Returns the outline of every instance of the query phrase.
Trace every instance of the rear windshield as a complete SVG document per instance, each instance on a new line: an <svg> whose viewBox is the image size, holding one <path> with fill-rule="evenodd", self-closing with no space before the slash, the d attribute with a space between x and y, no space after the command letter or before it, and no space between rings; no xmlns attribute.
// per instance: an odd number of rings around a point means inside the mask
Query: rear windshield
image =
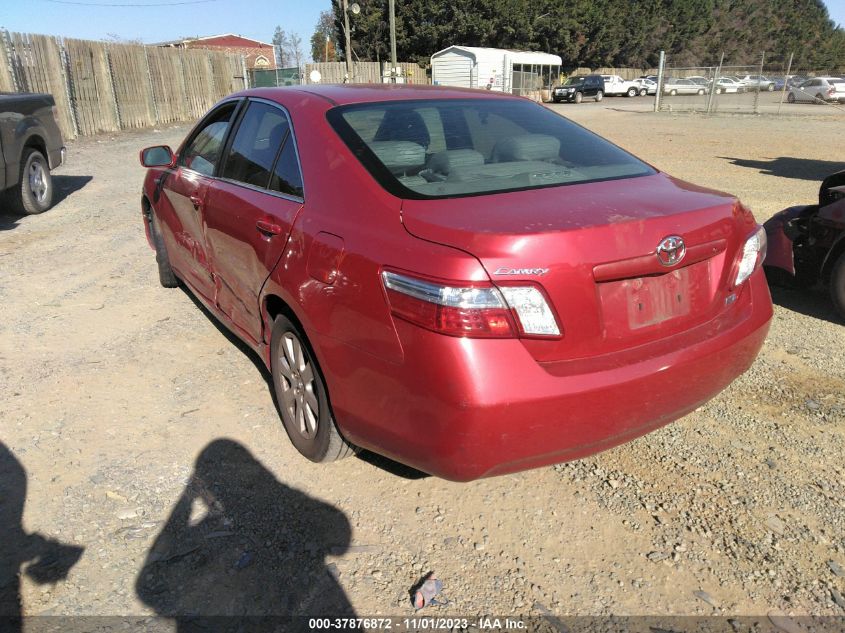
<svg viewBox="0 0 845 633"><path fill-rule="evenodd" d="M329 111L328 120L370 173L392 194L405 198L445 198L547 187L649 175L655 173L652 168L605 140L540 105L520 100L475 99L404 101L343 106Z"/></svg>

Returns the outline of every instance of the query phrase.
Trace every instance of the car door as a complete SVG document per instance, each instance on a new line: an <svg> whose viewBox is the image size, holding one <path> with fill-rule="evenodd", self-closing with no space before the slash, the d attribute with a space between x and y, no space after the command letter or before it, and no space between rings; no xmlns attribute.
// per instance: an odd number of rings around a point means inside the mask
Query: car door
<svg viewBox="0 0 845 633"><path fill-rule="evenodd" d="M259 297L262 286L281 257L296 218L304 203L302 178L291 121L287 112L278 104L258 99L250 99L233 132L219 176L209 188L205 209L205 234L214 273L214 301L218 308L229 317L235 326L254 341L258 341L261 333Z"/></svg>
<svg viewBox="0 0 845 633"><path fill-rule="evenodd" d="M799 86L796 96L796 98L802 101L813 101L815 96L813 90L817 87L820 82L817 80L808 80Z"/></svg>
<svg viewBox="0 0 845 633"><path fill-rule="evenodd" d="M188 284L198 292L208 298L213 297L213 279L205 242L202 217L207 191L222 153L227 134L239 102L231 101L215 109L197 126L180 151L176 167L163 177L161 183L161 195L157 208L162 225L165 242L172 263Z"/></svg>

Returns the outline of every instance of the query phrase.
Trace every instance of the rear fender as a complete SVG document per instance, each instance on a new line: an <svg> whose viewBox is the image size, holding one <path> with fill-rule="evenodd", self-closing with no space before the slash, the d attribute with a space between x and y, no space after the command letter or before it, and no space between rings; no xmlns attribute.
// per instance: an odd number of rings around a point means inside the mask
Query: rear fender
<svg viewBox="0 0 845 633"><path fill-rule="evenodd" d="M765 265L782 269L795 276L795 269L793 247L793 242L784 230L787 223L799 217L806 212L808 206L796 206L782 210L763 224L766 231L768 244Z"/></svg>

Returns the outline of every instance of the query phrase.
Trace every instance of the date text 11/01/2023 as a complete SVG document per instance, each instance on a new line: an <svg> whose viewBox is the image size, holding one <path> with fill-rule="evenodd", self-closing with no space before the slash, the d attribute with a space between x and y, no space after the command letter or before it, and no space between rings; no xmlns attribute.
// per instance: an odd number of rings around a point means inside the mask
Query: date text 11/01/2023
<svg viewBox="0 0 845 633"><path fill-rule="evenodd" d="M401 631L443 631L464 630L471 627L481 630L507 630L518 631L527 629L527 623L519 618L507 617L485 617L471 618L449 617L415 617L396 618L383 617L365 618L309 618L308 625L310 631L332 630Z"/></svg>

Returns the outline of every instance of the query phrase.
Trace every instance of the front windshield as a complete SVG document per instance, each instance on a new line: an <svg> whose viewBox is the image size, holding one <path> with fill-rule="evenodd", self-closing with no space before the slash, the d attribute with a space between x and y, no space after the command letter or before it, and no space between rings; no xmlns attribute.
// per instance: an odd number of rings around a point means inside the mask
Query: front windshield
<svg viewBox="0 0 845 633"><path fill-rule="evenodd" d="M653 169L614 145L540 105L523 100L495 99L449 100L445 99L362 104L337 107L327 114L330 123L374 177L390 192L402 198L439 198L546 187L655 174Z"/></svg>
<svg viewBox="0 0 845 633"><path fill-rule="evenodd" d="M573 85L581 83L584 81L584 77L569 77L566 81L564 85Z"/></svg>

